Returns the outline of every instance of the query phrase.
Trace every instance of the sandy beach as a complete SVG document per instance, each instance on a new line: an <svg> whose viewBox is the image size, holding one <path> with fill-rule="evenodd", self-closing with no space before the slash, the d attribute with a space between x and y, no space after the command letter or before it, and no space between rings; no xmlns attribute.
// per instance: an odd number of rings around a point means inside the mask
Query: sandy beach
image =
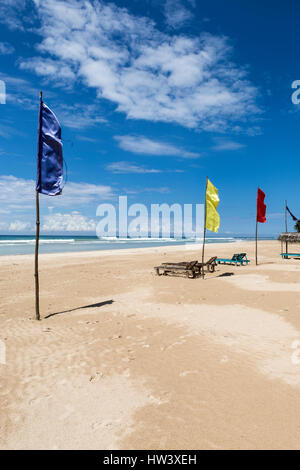
<svg viewBox="0 0 300 470"><path fill-rule="evenodd" d="M0 368L0 449L298 449L300 439L300 261L280 259L280 243L273 241L259 242L259 267L254 264L254 242L206 245L206 258L215 255L229 257L235 252L246 251L252 263L245 267L220 266L204 280L155 275L153 267L162 262L201 259L200 247L160 247L144 249L64 254L40 255L41 323L34 319L33 256L4 256L0 258L0 334L2 357Z"/></svg>

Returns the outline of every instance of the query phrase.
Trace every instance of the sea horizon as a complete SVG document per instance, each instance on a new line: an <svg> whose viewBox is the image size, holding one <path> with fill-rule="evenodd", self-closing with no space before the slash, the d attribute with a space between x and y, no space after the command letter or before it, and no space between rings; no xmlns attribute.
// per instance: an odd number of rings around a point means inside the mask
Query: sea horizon
<svg viewBox="0 0 300 470"><path fill-rule="evenodd" d="M57 253L68 252L89 251L131 249L155 246L183 245L189 243L201 244L204 240L201 238L188 237L176 238L172 235L169 237L158 237L156 238L148 236L134 237L100 237L89 235L40 235L39 248L40 253ZM0 256L11 255L16 255L33 254L35 247L35 234L18 235L0 235ZM210 236L205 238L207 243L234 243L242 240L249 241L256 239L253 235L231 235L221 234L218 236ZM259 237L262 240L277 240L276 236Z"/></svg>

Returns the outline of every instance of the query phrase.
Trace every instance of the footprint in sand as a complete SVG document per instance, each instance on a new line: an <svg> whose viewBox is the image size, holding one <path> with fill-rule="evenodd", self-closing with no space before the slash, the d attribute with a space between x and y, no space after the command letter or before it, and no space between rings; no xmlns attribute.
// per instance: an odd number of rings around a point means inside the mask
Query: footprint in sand
<svg viewBox="0 0 300 470"><path fill-rule="evenodd" d="M102 379L103 375L101 372L96 372L95 374L90 377L89 381L92 383L98 382L100 379L101 377Z"/></svg>

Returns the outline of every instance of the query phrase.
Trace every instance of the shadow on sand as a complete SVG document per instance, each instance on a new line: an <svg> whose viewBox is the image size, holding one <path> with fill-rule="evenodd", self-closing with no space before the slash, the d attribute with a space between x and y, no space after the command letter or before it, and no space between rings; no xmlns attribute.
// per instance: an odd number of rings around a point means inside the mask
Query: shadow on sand
<svg viewBox="0 0 300 470"><path fill-rule="evenodd" d="M225 277L232 276L236 273L230 272L227 272L223 273L215 277Z"/></svg>
<svg viewBox="0 0 300 470"><path fill-rule="evenodd" d="M109 300L93 304L82 306L59 312L52 313L44 317L47 319L57 315L61 315L62 314L71 312L82 309L92 308L96 308L101 307L106 305L110 305L114 302L111 298L111 300Z"/></svg>

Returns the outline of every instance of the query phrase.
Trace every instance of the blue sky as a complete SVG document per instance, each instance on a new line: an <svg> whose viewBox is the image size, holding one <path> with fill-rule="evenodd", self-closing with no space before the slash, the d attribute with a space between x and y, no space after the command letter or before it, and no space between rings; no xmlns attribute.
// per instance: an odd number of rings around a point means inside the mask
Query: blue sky
<svg viewBox="0 0 300 470"><path fill-rule="evenodd" d="M300 7L293 1L229 1L163 0L130 1L52 0L0 0L0 80L6 84L6 104L0 104L0 233L31 233L34 229L34 182L36 171L36 153L38 94L43 89L44 100L55 112L62 125L65 158L68 168L68 180L62 196L52 198L41 196L42 233L95 233L97 204L108 202L116 203L119 195L128 195L129 203L203 203L206 175L218 187L220 196L221 234L250 234L254 232L257 185L266 192L267 223L260 226L260 235L278 234L283 228L285 198L296 216L300 217L300 205L298 193L300 105L292 104L292 83L300 78L298 45L299 33L298 22Z"/></svg>

